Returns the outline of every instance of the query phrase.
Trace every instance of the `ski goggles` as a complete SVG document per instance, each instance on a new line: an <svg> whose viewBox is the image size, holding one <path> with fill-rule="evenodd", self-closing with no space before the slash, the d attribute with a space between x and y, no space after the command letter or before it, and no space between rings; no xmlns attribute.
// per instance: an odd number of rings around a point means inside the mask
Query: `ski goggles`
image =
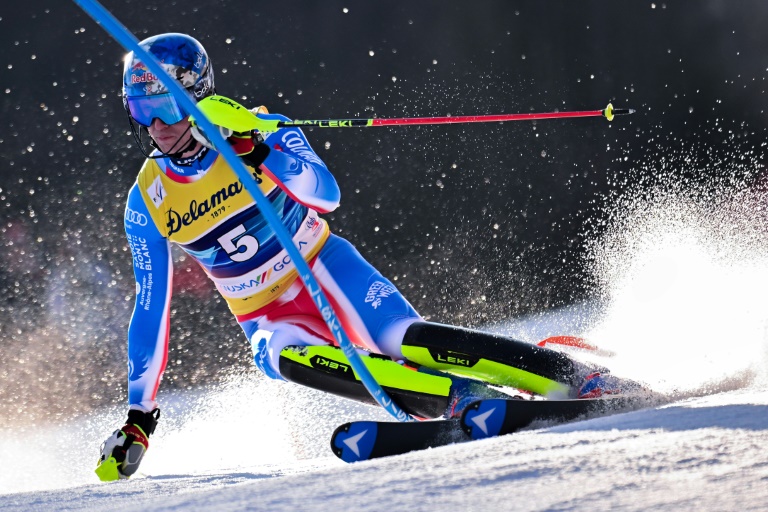
<svg viewBox="0 0 768 512"><path fill-rule="evenodd" d="M174 124L190 116L177 102L172 93L147 96L127 97L126 100L127 109L132 118L139 124L146 127L150 126L155 118L159 118L164 123L168 125Z"/></svg>

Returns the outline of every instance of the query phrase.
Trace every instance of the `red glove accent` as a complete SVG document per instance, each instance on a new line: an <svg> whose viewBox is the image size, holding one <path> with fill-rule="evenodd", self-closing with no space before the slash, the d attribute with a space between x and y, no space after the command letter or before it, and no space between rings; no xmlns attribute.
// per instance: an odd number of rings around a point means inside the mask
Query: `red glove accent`
<svg viewBox="0 0 768 512"><path fill-rule="evenodd" d="M120 429L126 434L134 436L134 443L138 443L143 445L145 450L148 448L148 437L144 434L140 428L135 425L129 425L127 424ZM124 446L124 448L128 449L128 446Z"/></svg>
<svg viewBox="0 0 768 512"><path fill-rule="evenodd" d="M255 146L253 138L250 133L244 133L242 134L235 134L227 139L238 156L246 155L252 152Z"/></svg>

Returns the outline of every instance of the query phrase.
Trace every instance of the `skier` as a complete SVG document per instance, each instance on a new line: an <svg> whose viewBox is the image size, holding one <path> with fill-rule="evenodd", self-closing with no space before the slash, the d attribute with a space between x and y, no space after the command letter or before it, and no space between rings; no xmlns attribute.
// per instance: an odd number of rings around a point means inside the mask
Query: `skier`
<svg viewBox="0 0 768 512"><path fill-rule="evenodd" d="M147 157L127 198L124 225L133 260L136 283L136 301L128 332L128 420L103 443L98 473L102 481L129 477L136 472L160 416L156 394L167 361L172 268L170 242L177 244L207 272L251 343L256 366L271 378L291 381L356 400L375 403L352 370L299 278L293 263L236 175L164 85L132 52L126 57L123 78L123 100L138 147ZM486 333L424 321L393 284L365 260L349 242L333 234L320 215L337 209L341 193L334 178L299 128L284 128L272 133L233 133L221 122L211 119L228 139L279 216L332 303L346 332L359 349L370 372L404 411L421 418L452 417L475 399L509 395L487 385L509 386L543 395L598 396L611 390L610 379L556 351ZM187 35L167 32L140 42L198 102L215 95L213 66L201 43ZM263 108L256 110L263 119L288 120Z"/></svg>

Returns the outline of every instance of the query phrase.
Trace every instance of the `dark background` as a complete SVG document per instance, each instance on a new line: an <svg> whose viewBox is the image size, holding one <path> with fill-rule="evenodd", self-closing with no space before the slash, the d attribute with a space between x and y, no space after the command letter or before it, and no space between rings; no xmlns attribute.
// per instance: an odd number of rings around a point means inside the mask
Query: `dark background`
<svg viewBox="0 0 768 512"><path fill-rule="evenodd" d="M436 321L473 326L588 299L595 292L585 261L585 241L598 239L613 197L651 182L658 167L685 180L706 181L724 170L713 162L745 155L761 163L765 130L768 5L761 1L702 0L698 2L574 1L521 2L512 0L387 2L292 1L280 3L196 0L155 2L110 0L103 3L140 39L162 32L187 32L203 42L213 62L218 93L298 119L459 115L601 109L609 102L639 111L610 123L598 118L514 123L306 131L311 143L335 174L342 189L342 208L326 216L335 232L351 240L372 263L393 279L423 316ZM70 1L29 0L12 8L9 1L0 6L0 245L0 401L9 413L67 409L75 396L81 410L125 397L125 334L134 299L131 260L122 230L123 202L143 159L130 137L120 98L123 48ZM166 386L192 386L231 367L247 369L251 357L244 337L209 284L179 254Z"/></svg>

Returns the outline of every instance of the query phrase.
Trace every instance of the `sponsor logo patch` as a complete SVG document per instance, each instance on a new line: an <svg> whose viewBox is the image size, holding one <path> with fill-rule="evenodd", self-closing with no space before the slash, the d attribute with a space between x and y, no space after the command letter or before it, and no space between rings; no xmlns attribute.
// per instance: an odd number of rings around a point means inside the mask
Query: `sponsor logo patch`
<svg viewBox="0 0 768 512"><path fill-rule="evenodd" d="M125 221L129 223L138 225L139 226L146 226L148 221L147 217L143 214L132 209L128 208L125 214Z"/></svg>
<svg viewBox="0 0 768 512"><path fill-rule="evenodd" d="M156 208L159 208L165 199L167 195L162 183L160 176L157 176L150 186L145 190Z"/></svg>

